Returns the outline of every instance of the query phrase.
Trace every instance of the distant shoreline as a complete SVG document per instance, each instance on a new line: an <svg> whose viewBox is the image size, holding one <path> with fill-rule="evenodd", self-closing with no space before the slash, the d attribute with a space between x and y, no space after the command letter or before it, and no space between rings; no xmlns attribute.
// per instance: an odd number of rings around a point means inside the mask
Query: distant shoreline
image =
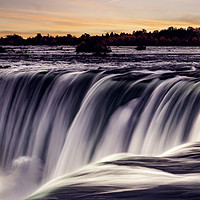
<svg viewBox="0 0 200 200"><path fill-rule="evenodd" d="M44 44L26 44L26 45L24 44L20 45L8 44L4 44L0 46L4 47L9 46L14 46L12 47L17 46L15 47L22 46L55 46L53 47L58 46L58 47L67 46L72 46L76 47L75 43L73 46L73 44L69 45L71 44L48 44L50 45ZM150 47L200 47L200 43L199 45L145 45L143 46ZM108 45L111 47L113 46L114 47L137 47L137 45Z"/></svg>
<svg viewBox="0 0 200 200"><path fill-rule="evenodd" d="M86 33L79 37L72 36L70 33L65 36L58 36L54 37L49 35L43 36L39 33L35 37L24 39L20 36L15 34L0 38L0 45L11 45L18 46L22 45L26 46L31 45L52 45L56 46L65 45L77 45L83 42L90 42L99 43L109 46L200 46L200 28L189 27L186 29L181 28L177 29L177 28L170 27L164 30L158 31L148 32L144 29L140 31L135 31L131 34L129 33L121 33L119 34L111 32L101 36L91 36Z"/></svg>

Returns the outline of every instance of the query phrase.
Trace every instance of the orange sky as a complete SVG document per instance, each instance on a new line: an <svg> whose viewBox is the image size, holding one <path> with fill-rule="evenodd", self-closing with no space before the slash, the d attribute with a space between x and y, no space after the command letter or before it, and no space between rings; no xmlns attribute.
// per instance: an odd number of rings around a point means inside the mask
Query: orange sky
<svg viewBox="0 0 200 200"><path fill-rule="evenodd" d="M135 30L145 29L148 31L167 28L170 26L179 27L183 27L185 28L189 26L200 27L200 17L199 13L200 9L200 0L142 0L138 1L134 0L75 0L41 0L43 1L35 0L1 0L0 15L0 36L4 36L15 33L24 36L22 37L34 36L39 32L45 35L49 34L52 35L65 35L68 33L78 36L86 32L92 35L100 34L113 31L114 32L128 32L130 33Z"/></svg>

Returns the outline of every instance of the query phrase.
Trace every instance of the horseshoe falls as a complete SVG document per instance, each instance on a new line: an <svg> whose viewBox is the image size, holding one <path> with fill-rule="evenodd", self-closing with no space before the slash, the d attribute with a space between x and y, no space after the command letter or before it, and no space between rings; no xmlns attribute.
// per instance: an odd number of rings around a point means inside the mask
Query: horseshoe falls
<svg viewBox="0 0 200 200"><path fill-rule="evenodd" d="M200 47L149 47L146 51L138 52L132 47L113 47L113 54L106 56L96 56L88 54L76 55L74 47L66 46L60 48L48 46L40 47L17 47L7 46L8 52L0 55L0 66L10 65L12 67L0 69L0 199L8 200L37 199L133 199L141 200L156 199L199 199L200 191L200 131Z"/></svg>

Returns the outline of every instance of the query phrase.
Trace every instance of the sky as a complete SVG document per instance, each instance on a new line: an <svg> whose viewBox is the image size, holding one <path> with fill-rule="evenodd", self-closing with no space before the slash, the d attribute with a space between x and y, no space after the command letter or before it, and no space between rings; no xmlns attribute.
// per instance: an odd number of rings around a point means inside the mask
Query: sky
<svg viewBox="0 0 200 200"><path fill-rule="evenodd" d="M109 32L113 32L118 33L122 32L131 33L136 30L146 29L148 31L165 29L171 26L179 28L180 27L185 28L189 26L196 27L200 27L200 0L0 0L0 37L10 34L18 34L24 37L34 36L38 33L45 35L49 34L54 36L57 35L65 35L69 33L76 36L80 36L84 33L88 33L91 35L100 35Z"/></svg>

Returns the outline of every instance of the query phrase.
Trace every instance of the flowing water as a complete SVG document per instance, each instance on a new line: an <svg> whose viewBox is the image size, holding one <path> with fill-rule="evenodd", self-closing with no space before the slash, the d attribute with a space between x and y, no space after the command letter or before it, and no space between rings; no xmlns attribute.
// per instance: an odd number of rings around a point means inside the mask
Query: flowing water
<svg viewBox="0 0 200 200"><path fill-rule="evenodd" d="M27 198L34 199L46 198L51 199L156 199L155 195L159 193L157 199L198 199L199 194L194 192L200 189L200 182L198 178L200 171L199 157L200 121L200 47L149 47L146 51L138 52L132 47L113 47L113 54L106 56L96 56L88 54L75 55L73 47L68 46L56 47L45 46L41 47L15 47L7 46L8 53L0 55L0 112L0 199L11 200L19 200ZM172 152L163 153L175 147ZM179 147L178 146L186 143L190 144Z"/></svg>

